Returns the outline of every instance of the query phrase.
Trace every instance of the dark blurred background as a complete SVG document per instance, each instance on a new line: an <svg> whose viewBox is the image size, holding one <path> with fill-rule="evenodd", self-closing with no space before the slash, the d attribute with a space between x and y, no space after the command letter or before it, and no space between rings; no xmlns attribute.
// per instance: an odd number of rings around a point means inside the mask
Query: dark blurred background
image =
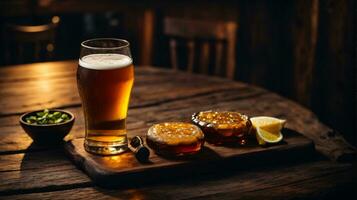
<svg viewBox="0 0 357 200"><path fill-rule="evenodd" d="M111 37L124 38L130 41L135 65L152 65L160 67L170 67L169 41L164 32L164 19L168 17L191 20L234 22L237 26L235 48L235 69L234 79L264 87L300 103L313 111L321 121L343 134L350 143L357 145L356 128L356 84L356 2L352 0L277 0L273 1L259 0L213 0L201 1L195 0L151 1L139 0L134 1L116 0L0 0L0 26L1 30L0 51L0 67L2 66L51 60L78 59L80 42L88 38L101 37Z"/></svg>

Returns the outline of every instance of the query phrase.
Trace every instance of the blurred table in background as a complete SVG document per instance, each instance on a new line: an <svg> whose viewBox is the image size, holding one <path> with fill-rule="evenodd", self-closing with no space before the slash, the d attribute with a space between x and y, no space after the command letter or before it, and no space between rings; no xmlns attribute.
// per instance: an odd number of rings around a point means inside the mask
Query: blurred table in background
<svg viewBox="0 0 357 200"><path fill-rule="evenodd" d="M151 67L136 67L134 88L131 99L128 117L128 131L130 136L146 132L148 127L154 123L165 121L188 120L193 112L212 109L235 110L250 115L268 115L288 119L287 127L297 131L312 139L319 154L311 160L305 160L303 155L294 162L278 163L271 163L246 169L240 169L222 172L218 168L216 173L200 174L194 177L178 177L173 180L158 181L154 184L144 184L136 183L134 187L111 189L97 188L88 177L73 165L65 156L62 147L40 146L34 144L21 128L18 122L19 115L23 112L46 108L63 108L75 113L76 121L70 135L65 139L83 137L84 125L81 106L76 86L76 74L77 61L62 61L2 67L0 73L0 199L114 199L272 199L297 199L301 198L318 199L332 199L356 196L357 175L354 149L349 146L340 135L318 121L312 112L295 103L267 90L230 80Z"/></svg>

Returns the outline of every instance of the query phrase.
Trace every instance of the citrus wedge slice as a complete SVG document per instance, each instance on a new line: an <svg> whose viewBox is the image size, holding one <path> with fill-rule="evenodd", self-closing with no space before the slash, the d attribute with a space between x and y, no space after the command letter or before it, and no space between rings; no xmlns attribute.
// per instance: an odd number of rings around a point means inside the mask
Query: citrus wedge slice
<svg viewBox="0 0 357 200"><path fill-rule="evenodd" d="M250 120L252 123L254 127L259 127L267 131L277 133L275 132L280 132L284 125L286 121L287 120L284 120L272 117L262 116L258 116L260 117L254 117L250 118Z"/></svg>
<svg viewBox="0 0 357 200"><path fill-rule="evenodd" d="M256 131L256 136L257 140L260 145L264 145L266 143L276 143L280 142L283 138L283 134L282 136L281 131L286 121L287 120L284 120L272 117L263 116L260 116L256 117L249 118L252 123L252 124Z"/></svg>
<svg viewBox="0 0 357 200"><path fill-rule="evenodd" d="M256 129L257 133L257 140L260 145L264 145L266 143L276 143L280 142L283 138L283 134L282 136L281 132L273 133L260 128L258 128Z"/></svg>

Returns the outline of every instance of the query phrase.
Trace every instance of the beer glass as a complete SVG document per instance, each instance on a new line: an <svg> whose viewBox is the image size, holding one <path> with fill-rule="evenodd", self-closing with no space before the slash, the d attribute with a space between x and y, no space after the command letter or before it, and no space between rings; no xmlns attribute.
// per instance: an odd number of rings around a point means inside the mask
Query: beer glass
<svg viewBox="0 0 357 200"><path fill-rule="evenodd" d="M110 38L99 38L85 41L81 43L80 56L77 72L77 84L83 107L85 122L85 135L84 146L87 152L102 155L112 155L121 153L127 150L127 142L126 123L127 113L131 90L134 79L134 68L130 52L129 43L125 40Z"/></svg>

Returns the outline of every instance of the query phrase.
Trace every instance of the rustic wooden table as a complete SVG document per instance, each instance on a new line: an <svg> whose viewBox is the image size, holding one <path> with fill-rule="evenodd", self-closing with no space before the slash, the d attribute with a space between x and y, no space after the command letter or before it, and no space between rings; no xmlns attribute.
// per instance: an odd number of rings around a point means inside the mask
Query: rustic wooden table
<svg viewBox="0 0 357 200"><path fill-rule="evenodd" d="M151 124L165 120L186 120L194 112L211 109L234 110L251 115L268 115L288 119L287 127L298 131L314 141L319 156L307 161L302 161L304 156L297 157L295 162L279 163L223 172L217 169L217 173L203 174L193 177L178 178L145 185L138 183L126 188L104 189L96 187L87 176L74 166L65 156L61 147L41 146L35 145L19 126L18 117L23 112L46 108L64 108L76 114L76 121L71 133L66 139L82 137L84 126L80 100L77 93L75 73L78 61L64 61L12 66L0 68L0 199L39 199L43 198L56 199L181 199L263 199L334 198L344 195L356 195L357 174L354 148L348 145L340 135L318 121L314 114L295 103L263 89L241 83L213 77L195 75L158 68L144 67L137 67L135 73L136 78L130 104L128 123L129 135L144 133Z"/></svg>

